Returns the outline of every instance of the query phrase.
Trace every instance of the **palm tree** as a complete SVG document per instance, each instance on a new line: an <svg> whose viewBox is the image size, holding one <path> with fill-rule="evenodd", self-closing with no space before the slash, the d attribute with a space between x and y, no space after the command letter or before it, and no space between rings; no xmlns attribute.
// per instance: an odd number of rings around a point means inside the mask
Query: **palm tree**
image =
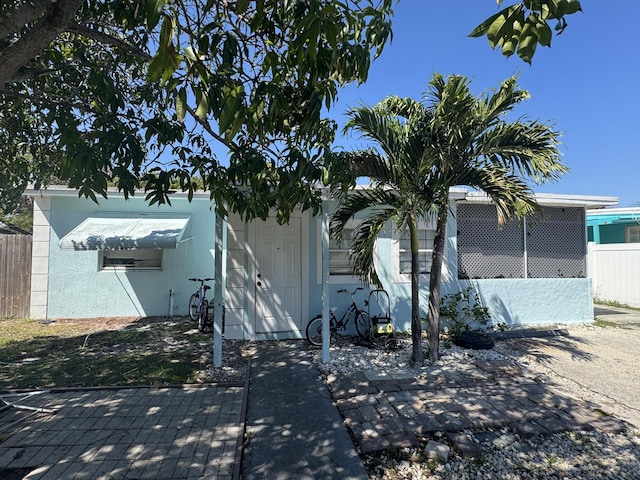
<svg viewBox="0 0 640 480"><path fill-rule="evenodd" d="M429 360L439 359L439 324L440 284L449 202L449 188L456 186L466 186L486 193L496 206L499 226L503 225L509 218L531 214L539 209L529 184L555 180L569 169L561 163L558 147L559 133L541 122L521 119L510 122L503 118L519 103L529 97L526 91L518 89L516 79L512 77L504 81L497 90L474 96L465 77L452 75L446 79L436 73L422 102L395 96L387 98L373 107L362 106L350 110L345 132L354 131L376 144L376 148L343 153L337 156L333 168L340 187L335 187L338 205L331 222L331 235L340 241L348 221L358 215L359 222L350 246L354 262L354 272L365 282L381 285L374 263L374 246L381 229L391 219L396 230L408 228L411 247L411 298L412 360L419 363L423 362L419 300L418 223L421 219L437 218L429 285L428 332ZM356 177L369 177L370 187L361 189L343 188L344 184L354 186Z"/></svg>

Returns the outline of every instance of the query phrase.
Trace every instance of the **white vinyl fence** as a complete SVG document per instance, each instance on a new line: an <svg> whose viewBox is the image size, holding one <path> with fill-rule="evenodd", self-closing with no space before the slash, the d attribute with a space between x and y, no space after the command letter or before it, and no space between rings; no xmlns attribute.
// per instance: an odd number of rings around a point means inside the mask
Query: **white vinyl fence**
<svg viewBox="0 0 640 480"><path fill-rule="evenodd" d="M588 243L589 275L592 279L593 294L596 299L617 302L633 307L640 308L640 243L608 244L600 244Z"/></svg>

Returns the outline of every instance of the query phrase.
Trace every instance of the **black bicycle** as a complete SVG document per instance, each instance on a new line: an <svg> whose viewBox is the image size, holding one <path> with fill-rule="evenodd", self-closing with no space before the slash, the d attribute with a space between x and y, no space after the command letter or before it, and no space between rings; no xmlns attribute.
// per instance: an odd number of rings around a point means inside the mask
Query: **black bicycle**
<svg viewBox="0 0 640 480"><path fill-rule="evenodd" d="M355 304L354 296L357 292L363 290L363 287L358 287L352 292L345 289L338 290L338 293L345 293L350 295L351 303L347 308L342 317L338 320L335 315L336 308L329 308L330 320L330 337L333 338L337 335L343 335L349 323L354 322L358 336L362 339L366 339L370 337L371 327L371 321L367 311L361 309ZM306 336L309 342L313 345L318 346L322 345L322 315L317 315L310 320L306 330Z"/></svg>

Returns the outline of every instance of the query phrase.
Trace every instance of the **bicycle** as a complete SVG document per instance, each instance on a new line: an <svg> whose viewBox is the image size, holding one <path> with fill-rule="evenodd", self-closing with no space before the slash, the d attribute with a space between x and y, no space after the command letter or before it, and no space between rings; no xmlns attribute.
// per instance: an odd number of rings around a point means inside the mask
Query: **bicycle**
<svg viewBox="0 0 640 480"><path fill-rule="evenodd" d="M206 313L208 306L208 301L206 298L206 291L212 288L204 282L215 280L212 278L206 278L202 279L198 278L189 278L190 281L199 282L201 283L196 292L191 295L188 304L188 309L190 320L199 320L202 313Z"/></svg>
<svg viewBox="0 0 640 480"><path fill-rule="evenodd" d="M358 287L352 292L345 289L338 290L338 293L346 293L350 295L351 303L347 308L339 321L335 315L336 307L329 308L330 324L330 338L334 338L336 334L343 336L347 326L352 321L355 325L359 338L364 339L369 338L371 330L371 322L367 311L358 308L354 299L354 295L359 291L363 290L363 287ZM322 345L322 315L317 315L309 321L306 330L306 336L309 342L313 345L318 346Z"/></svg>

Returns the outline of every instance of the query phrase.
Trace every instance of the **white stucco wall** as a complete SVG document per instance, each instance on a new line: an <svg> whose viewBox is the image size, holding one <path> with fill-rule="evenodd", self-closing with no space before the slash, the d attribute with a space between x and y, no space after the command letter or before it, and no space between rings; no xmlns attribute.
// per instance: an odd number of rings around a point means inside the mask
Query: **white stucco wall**
<svg viewBox="0 0 640 480"><path fill-rule="evenodd" d="M41 290L32 292L32 315L36 318L91 318L108 316L186 315L188 298L196 287L189 277L214 277L215 213L208 197L196 197L190 204L185 197L172 196L172 206L149 207L143 198L124 199L114 194L99 204L67 194L38 199L39 210L34 227L34 252L38 252L39 267L34 264L34 275L40 275L33 284ZM453 201L447 227L447 237L441 289L441 295L462 290L471 285L488 308L495 323L503 322L510 326L586 322L593 321L593 308L590 279L583 278L458 280L457 261L455 206ZM98 251L62 251L59 245L60 239L96 210L129 212L150 210L157 212L190 212L192 217L183 239L192 238L180 244L176 250L164 250L162 271L100 271ZM231 216L227 236L228 244L226 309L226 338L254 338L250 316L252 296L247 295L248 272L251 262L246 253L248 226L237 217ZM377 247L377 269L391 300L391 314L397 330L408 330L410 326L410 277L393 273L397 267L397 244L390 225L381 234ZM320 222L305 211L302 236L303 264L303 283L309 287L302 293L303 311L309 318L322 311L321 258L319 236ZM343 288L351 290L361 285L358 278L330 278L330 305L342 312L349 302L349 296L336 293ZM421 311L426 313L428 298L428 277L422 275L420 294ZM368 288L356 296L357 303L362 307L368 294ZM169 290L174 290L173 311L169 311ZM35 243L39 238L42 243L37 249ZM306 325L307 317L301 320Z"/></svg>
<svg viewBox="0 0 640 480"><path fill-rule="evenodd" d="M112 194L108 200L101 199L99 204L72 196L51 196L49 259L49 274L47 308L47 318L91 318L103 316L142 316L175 314L186 315L189 296L196 290L196 284L187 280L191 277L214 277L215 215L208 198L195 198L190 204L186 198L172 198L172 206L148 206L143 198L131 198L127 200ZM175 249L163 250L162 270L135 271L127 270L99 270L99 251L62 251L59 245L60 240L94 211L125 212L148 211L172 213L185 212L191 213L192 217L183 236L183 242ZM173 312L169 311L170 302L169 291L173 290Z"/></svg>
<svg viewBox="0 0 640 480"><path fill-rule="evenodd" d="M591 293L591 281L587 278L550 278L546 279L494 279L478 280L471 283L472 289L478 292L484 305L488 307L494 322L504 322L508 327L581 323L588 323L594 321L593 304ZM460 285L465 288L469 283Z"/></svg>
<svg viewBox="0 0 640 480"><path fill-rule="evenodd" d="M457 240L456 203L451 201L451 213L448 218L444 260L442 273L441 296L461 291L471 286L472 290L479 293L482 303L488 307L493 324L504 323L510 327L548 325L593 322L593 302L591 294L591 280L587 278L560 278L459 280L457 264ZM397 254L390 224L383 231L378 240L376 249L378 273L391 299L391 314L396 330L408 332L411 322L411 287L409 275L394 275L393 270L398 266L394 258ZM347 307L349 298L336 292L343 287L351 290L360 284L357 278L346 280L331 280L330 288L331 306L336 306L341 313ZM429 284L428 275L420 275L420 300L421 316L426 316L428 306ZM321 305L318 298L310 298L312 314L320 311ZM362 307L368 293L368 289L358 294L358 304ZM319 247L313 241L318 235L312 235L311 251ZM312 281L319 284L317 272L314 268ZM315 228L319 228L319 222L312 222Z"/></svg>

